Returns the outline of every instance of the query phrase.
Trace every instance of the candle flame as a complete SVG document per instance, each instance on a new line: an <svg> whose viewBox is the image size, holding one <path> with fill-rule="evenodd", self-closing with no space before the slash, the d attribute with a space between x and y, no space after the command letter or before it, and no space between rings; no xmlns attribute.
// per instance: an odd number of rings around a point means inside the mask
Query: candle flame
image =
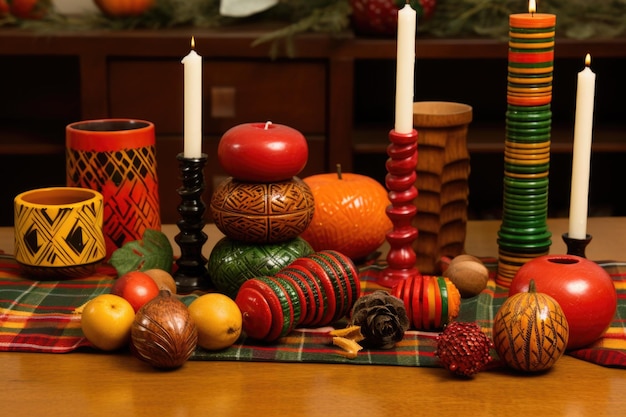
<svg viewBox="0 0 626 417"><path fill-rule="evenodd" d="M191 49L195 49L195 38L196 37L192 36L191 41Z"/></svg>
<svg viewBox="0 0 626 417"><path fill-rule="evenodd" d="M536 11L536 0L529 0L528 8L529 12L529 13L534 14Z"/></svg>
<svg viewBox="0 0 626 417"><path fill-rule="evenodd" d="M585 63L586 67L589 67L591 63L591 57L589 53L587 53L585 59Z"/></svg>
<svg viewBox="0 0 626 417"><path fill-rule="evenodd" d="M271 124L272 126L272 122L271 121L267 121L265 124L264 130L268 130L270 126Z"/></svg>

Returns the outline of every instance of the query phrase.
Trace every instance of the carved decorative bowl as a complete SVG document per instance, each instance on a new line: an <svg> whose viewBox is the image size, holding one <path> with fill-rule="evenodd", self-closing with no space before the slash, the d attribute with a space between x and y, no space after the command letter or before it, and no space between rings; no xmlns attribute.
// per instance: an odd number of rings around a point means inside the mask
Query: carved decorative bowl
<svg viewBox="0 0 626 417"><path fill-rule="evenodd" d="M231 177L222 182L213 193L210 206L213 219L218 229L227 236L232 239L249 243L275 243L287 241L300 235L311 222L314 211L314 198L309 186L297 177L285 181L268 183L258 183L238 181Z"/></svg>

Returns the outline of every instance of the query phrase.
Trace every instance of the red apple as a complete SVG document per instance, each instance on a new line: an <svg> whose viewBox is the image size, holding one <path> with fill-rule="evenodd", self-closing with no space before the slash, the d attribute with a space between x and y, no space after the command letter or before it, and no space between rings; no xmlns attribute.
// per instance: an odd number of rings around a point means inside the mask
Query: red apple
<svg viewBox="0 0 626 417"><path fill-rule="evenodd" d="M509 296L522 292L527 292L530 280L535 281L537 291L552 296L561 306L568 322L570 329L567 349L570 350L584 347L599 339L611 324L617 307L617 293L610 275L601 267L593 262L581 257L570 255L544 255L528 262L519 269L511 283L509 290Z"/></svg>
<svg viewBox="0 0 626 417"><path fill-rule="evenodd" d="M127 300L132 306L135 312L136 312L147 302L151 300L159 294L159 288L155 281L146 273L139 271L131 271L118 278L114 283L111 289L111 293L119 296Z"/></svg>
<svg viewBox="0 0 626 417"><path fill-rule="evenodd" d="M299 131L288 126L268 122L264 123L248 123L235 126L224 133L218 146L218 159L222 167L230 176L241 181L262 182L276 182L289 179L301 172L308 160L308 145L306 139Z"/></svg>

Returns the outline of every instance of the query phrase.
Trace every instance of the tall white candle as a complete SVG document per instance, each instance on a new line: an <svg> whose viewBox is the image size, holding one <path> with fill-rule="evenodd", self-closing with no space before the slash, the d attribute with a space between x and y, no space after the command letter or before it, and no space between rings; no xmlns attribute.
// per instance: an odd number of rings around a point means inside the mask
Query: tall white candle
<svg viewBox="0 0 626 417"><path fill-rule="evenodd" d="M576 239L585 239L587 222L588 206L588 198L593 120L595 93L595 83L596 75L590 69L591 55L587 54L585 61L586 67L578 75L575 118L574 139L569 223L569 237Z"/></svg>
<svg viewBox="0 0 626 417"><path fill-rule="evenodd" d="M414 88L415 47L416 27L416 11L407 3L403 8L398 11L397 55L396 84L395 121L394 131L402 134L411 133L413 129L413 110Z"/></svg>
<svg viewBox="0 0 626 417"><path fill-rule="evenodd" d="M195 52L195 41L192 36L191 45L192 49L188 55L183 58L181 62L184 66L184 151L183 153L185 158L197 158L201 157L202 151L202 57Z"/></svg>

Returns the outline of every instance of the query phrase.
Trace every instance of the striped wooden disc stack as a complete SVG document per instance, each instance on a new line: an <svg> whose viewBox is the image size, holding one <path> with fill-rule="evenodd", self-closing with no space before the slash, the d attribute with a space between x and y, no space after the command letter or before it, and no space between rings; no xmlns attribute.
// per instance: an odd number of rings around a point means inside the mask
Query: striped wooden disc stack
<svg viewBox="0 0 626 417"><path fill-rule="evenodd" d="M554 47L556 16L551 14L528 13L510 15L510 25L506 124L506 135L504 156L503 209L502 222L498 235L499 257L496 283L508 287L518 269L531 259L548 253L551 243L551 233L547 228L549 168L550 163L551 109Z"/></svg>

